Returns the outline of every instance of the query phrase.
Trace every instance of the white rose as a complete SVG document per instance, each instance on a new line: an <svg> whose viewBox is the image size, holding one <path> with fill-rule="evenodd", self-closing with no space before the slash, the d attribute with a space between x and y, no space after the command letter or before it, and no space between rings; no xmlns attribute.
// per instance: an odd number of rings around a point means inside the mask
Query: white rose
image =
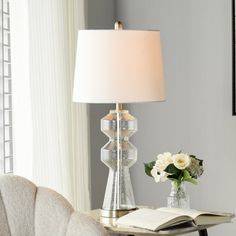
<svg viewBox="0 0 236 236"><path fill-rule="evenodd" d="M172 161L172 156L170 152L165 152L163 153L158 155L157 158L159 160L163 160L163 159L167 160Z"/></svg>
<svg viewBox="0 0 236 236"><path fill-rule="evenodd" d="M177 168L181 170L182 170L189 166L191 162L191 158L186 154L181 153L179 154L173 155L173 163L175 166Z"/></svg>
<svg viewBox="0 0 236 236"><path fill-rule="evenodd" d="M155 165L151 171L151 174L156 182L165 182L167 179L168 174L165 172L164 171L159 174L156 168L155 169Z"/></svg>
<svg viewBox="0 0 236 236"><path fill-rule="evenodd" d="M151 171L151 174L155 180L157 183L159 181L156 181L156 180L158 177L158 172L156 167L154 165Z"/></svg>
<svg viewBox="0 0 236 236"><path fill-rule="evenodd" d="M160 173L160 180L161 182L165 182L168 178L167 179L168 174L169 173L167 173L163 171L163 172Z"/></svg>
<svg viewBox="0 0 236 236"><path fill-rule="evenodd" d="M158 171L159 172L160 172L164 171L169 164L173 163L173 161L171 153L168 152L164 152L166 153L160 154L157 156L157 160L155 165Z"/></svg>

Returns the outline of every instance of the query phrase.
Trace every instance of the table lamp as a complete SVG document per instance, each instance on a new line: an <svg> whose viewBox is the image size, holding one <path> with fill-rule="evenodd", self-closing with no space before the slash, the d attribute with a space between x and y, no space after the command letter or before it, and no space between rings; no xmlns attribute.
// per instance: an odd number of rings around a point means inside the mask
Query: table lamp
<svg viewBox="0 0 236 236"><path fill-rule="evenodd" d="M165 100L162 60L160 38L160 31L154 31L123 30L122 22L115 22L115 30L80 30L78 34L78 38L74 85L73 98L73 102L88 103L115 103L117 107L101 120L101 130L109 137L109 141L105 146L101 148L101 160L109 168L109 172L103 205L101 215L105 217L119 217L136 208L130 176L129 169L137 160L137 149L129 142L129 138L137 131L137 120L126 110L124 110L122 104L127 103L149 102L154 101L161 101Z"/></svg>

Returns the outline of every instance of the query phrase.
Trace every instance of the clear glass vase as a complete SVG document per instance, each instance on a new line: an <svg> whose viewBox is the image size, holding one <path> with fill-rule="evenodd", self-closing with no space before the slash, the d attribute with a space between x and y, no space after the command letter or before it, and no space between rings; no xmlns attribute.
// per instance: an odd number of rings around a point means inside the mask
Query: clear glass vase
<svg viewBox="0 0 236 236"><path fill-rule="evenodd" d="M172 208L184 208L186 209L190 208L190 201L189 196L186 192L186 186L185 182L182 182L179 187L176 187L176 186L172 180L171 185L171 190L170 194L167 198L167 207Z"/></svg>

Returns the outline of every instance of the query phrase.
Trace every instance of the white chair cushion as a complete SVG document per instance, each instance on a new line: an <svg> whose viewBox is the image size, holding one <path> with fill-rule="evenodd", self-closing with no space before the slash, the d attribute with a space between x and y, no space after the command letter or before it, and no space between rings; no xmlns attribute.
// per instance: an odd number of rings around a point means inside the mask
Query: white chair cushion
<svg viewBox="0 0 236 236"><path fill-rule="evenodd" d="M52 190L42 187L38 187L28 180L18 176L5 175L0 177L0 236L83 236L103 236L107 235L106 231L103 226L91 218L83 214L74 211L71 205L64 197Z"/></svg>
<svg viewBox="0 0 236 236"><path fill-rule="evenodd" d="M4 214L7 218L11 236L34 236L34 219L35 199L37 188L34 184L27 180L26 179L14 176L0 176L0 191L2 198L2 203L5 209L4 213L0 212L0 215ZM5 227L2 222L0 222L0 228Z"/></svg>

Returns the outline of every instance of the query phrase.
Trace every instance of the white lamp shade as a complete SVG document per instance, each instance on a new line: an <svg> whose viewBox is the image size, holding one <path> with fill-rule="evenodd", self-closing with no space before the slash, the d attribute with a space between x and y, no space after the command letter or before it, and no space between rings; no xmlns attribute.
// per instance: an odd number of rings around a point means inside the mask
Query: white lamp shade
<svg viewBox="0 0 236 236"><path fill-rule="evenodd" d="M160 101L165 100L165 94L163 74L162 56L161 52L160 31L143 31L121 30L80 30L78 36L77 54L76 61L74 86L73 101L84 103L130 103L137 102Z"/></svg>

